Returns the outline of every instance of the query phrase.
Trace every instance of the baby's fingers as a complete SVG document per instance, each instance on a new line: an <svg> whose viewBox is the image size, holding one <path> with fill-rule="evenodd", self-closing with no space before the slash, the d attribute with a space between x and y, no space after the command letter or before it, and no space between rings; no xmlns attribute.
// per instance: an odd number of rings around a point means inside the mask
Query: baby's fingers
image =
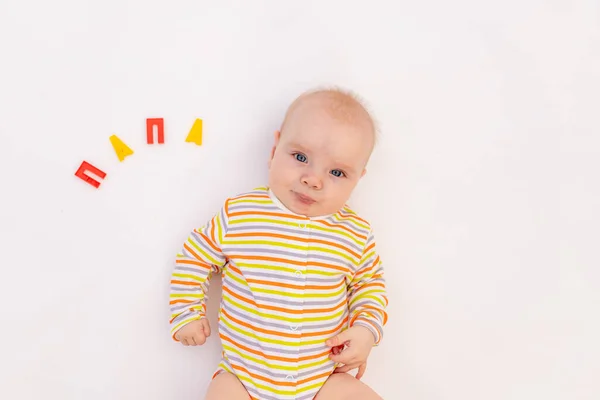
<svg viewBox="0 0 600 400"><path fill-rule="evenodd" d="M355 364L349 364L338 367L334 370L334 373L345 373L349 371L358 367L360 365L357 363L353 363Z"/></svg>
<svg viewBox="0 0 600 400"><path fill-rule="evenodd" d="M330 354L329 358L333 361L337 363L341 363L346 365L351 364L357 361L356 354L349 348L344 350L341 353L337 354Z"/></svg>
<svg viewBox="0 0 600 400"><path fill-rule="evenodd" d="M203 328L204 334L206 337L209 337L211 333L210 324L208 319L206 318L204 318L200 320Z"/></svg>
<svg viewBox="0 0 600 400"><path fill-rule="evenodd" d="M366 362L359 366L359 368L356 377L357 380L360 380L364 374L365 370L366 371L367 364Z"/></svg>

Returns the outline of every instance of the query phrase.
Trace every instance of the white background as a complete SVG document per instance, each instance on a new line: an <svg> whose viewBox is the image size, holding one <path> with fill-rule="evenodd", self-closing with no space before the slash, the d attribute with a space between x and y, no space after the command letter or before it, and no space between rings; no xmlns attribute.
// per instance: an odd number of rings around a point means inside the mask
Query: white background
<svg viewBox="0 0 600 400"><path fill-rule="evenodd" d="M211 216L226 197L264 184L271 139L289 102L304 90L323 84L336 84L358 91L369 103L383 131L368 172L350 203L376 227L390 290L390 318L383 343L372 352L365 380L386 399L435 400L600 399L600 260L598 253L600 142L600 6L597 0L424 1L284 1L0 0L0 324L0 399L148 399L201 399L220 354L217 337L201 348L186 348L171 341L168 329L168 282L174 256L188 232ZM108 173L98 190L75 177L73 173L84 159ZM165 117L165 145L145 145L146 117ZM136 152L120 164L107 138L116 134ZM184 141L195 118L204 119L204 144L200 147ZM209 305L214 328L220 285L216 282Z"/></svg>

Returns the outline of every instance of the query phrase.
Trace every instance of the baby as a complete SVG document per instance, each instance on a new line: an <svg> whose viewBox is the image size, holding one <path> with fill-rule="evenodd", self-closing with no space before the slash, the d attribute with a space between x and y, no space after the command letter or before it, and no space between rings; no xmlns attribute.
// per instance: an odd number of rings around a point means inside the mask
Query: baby
<svg viewBox="0 0 600 400"><path fill-rule="evenodd" d="M171 282L170 308L172 315L170 322L173 339L187 346L203 345L212 332L206 314L206 300L211 276L218 272L223 275L218 331L223 350L222 357L209 386L205 400L354 399L382 399L361 380L371 349L380 343L387 318L387 297L382 265L371 226L345 204L364 172L375 143L376 127L368 112L353 95L337 89L306 92L291 104L279 131L275 132L274 143L270 156L268 185L227 199L221 208L203 227L193 230L177 256ZM356 377L346 373L358 367Z"/></svg>

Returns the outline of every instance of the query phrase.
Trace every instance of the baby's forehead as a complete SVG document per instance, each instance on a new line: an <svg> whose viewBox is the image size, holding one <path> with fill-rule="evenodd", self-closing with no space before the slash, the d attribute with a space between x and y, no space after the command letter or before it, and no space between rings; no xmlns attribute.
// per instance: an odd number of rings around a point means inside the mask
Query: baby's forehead
<svg viewBox="0 0 600 400"><path fill-rule="evenodd" d="M374 123L370 114L357 98L350 94L336 90L322 90L301 95L291 104L286 115L284 123L299 120L310 118L316 113L325 113L334 119L346 124L367 126L374 134L375 128Z"/></svg>

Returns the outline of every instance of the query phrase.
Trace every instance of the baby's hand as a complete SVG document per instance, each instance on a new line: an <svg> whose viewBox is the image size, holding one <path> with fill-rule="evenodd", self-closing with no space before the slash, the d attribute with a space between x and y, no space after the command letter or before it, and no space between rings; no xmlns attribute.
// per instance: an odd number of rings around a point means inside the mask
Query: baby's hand
<svg viewBox="0 0 600 400"><path fill-rule="evenodd" d="M354 326L342 332L336 336L326 341L326 345L332 348L332 353L329 358L335 362L344 364L344 366L336 368L335 372L340 373L349 371L358 367L356 378L360 380L366 369L367 359L372 349L375 342L374 336L368 329L361 326ZM339 349L342 345L346 348Z"/></svg>
<svg viewBox="0 0 600 400"><path fill-rule="evenodd" d="M210 336L210 327L209 322L207 318L202 318L202 319L193 321L189 323L179 330L175 335L176 339L180 341L184 346L191 346L202 345L206 342L206 338Z"/></svg>

